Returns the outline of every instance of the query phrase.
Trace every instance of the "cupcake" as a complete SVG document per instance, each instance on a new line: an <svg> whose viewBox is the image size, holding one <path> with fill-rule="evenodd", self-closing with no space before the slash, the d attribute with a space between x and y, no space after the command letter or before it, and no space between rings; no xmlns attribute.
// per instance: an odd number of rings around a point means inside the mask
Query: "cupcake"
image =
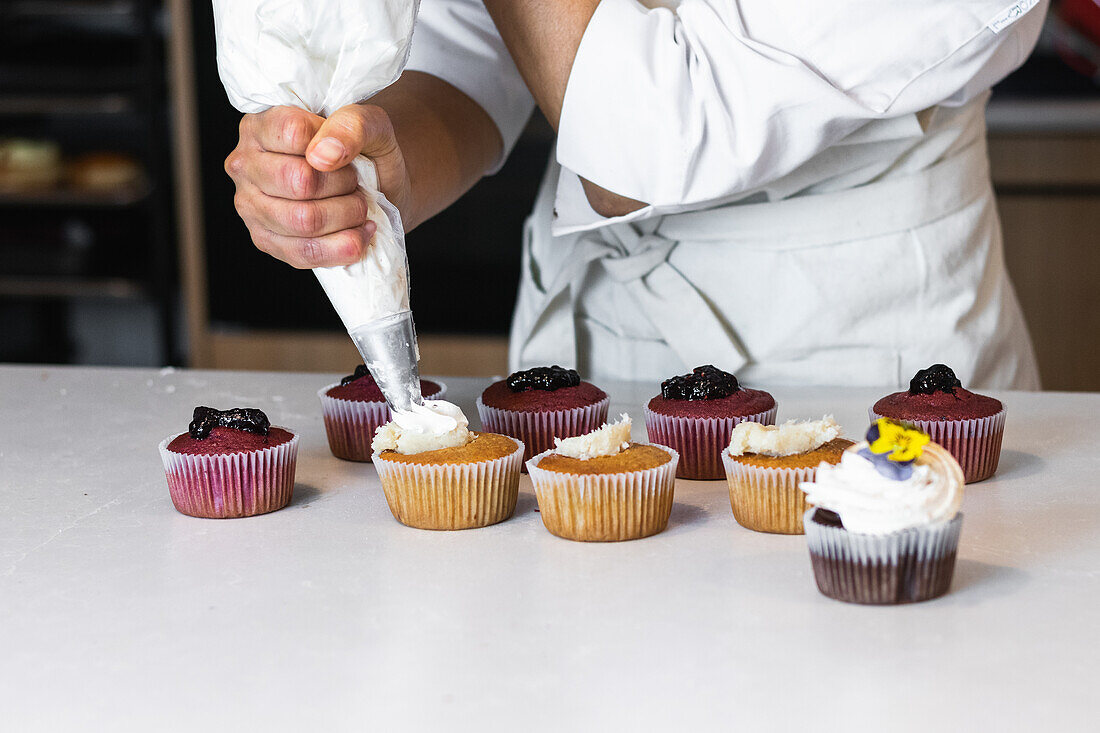
<svg viewBox="0 0 1100 733"><path fill-rule="evenodd" d="M705 480L722 479L725 475L721 454L728 444L734 427L742 421L774 424L777 404L768 392L741 387L734 375L709 365L694 368L693 373L668 379L661 384L661 394L651 399L645 409L645 419L648 437L651 442L675 448L681 457L677 477Z"/></svg>
<svg viewBox="0 0 1100 733"><path fill-rule="evenodd" d="M933 599L947 593L952 580L962 520L960 512L965 478L959 465L948 451L931 441L929 435L909 425L884 418L873 423L864 441L846 449L838 465L820 464L814 481L801 485L814 508L807 511L803 520L817 587L824 595L842 601L865 604L899 604Z"/></svg>
<svg viewBox="0 0 1100 733"><path fill-rule="evenodd" d="M592 384L581 380L577 372L554 365L550 367L539 367L513 373L506 379L493 383L479 397L476 404L483 429L520 439L526 446L525 461L537 454L553 447L555 438L565 438L582 435L595 429L605 422L608 414L609 398L605 392Z"/></svg>
<svg viewBox="0 0 1100 733"><path fill-rule="evenodd" d="M177 510L186 515L208 518L230 518L251 516L275 511L286 506L292 498L298 443L298 437L288 430L270 425L267 416L259 409L239 408L223 411L201 406L196 408L187 432L166 438L158 446L165 470L171 498Z"/></svg>
<svg viewBox="0 0 1100 733"><path fill-rule="evenodd" d="M930 435L932 440L949 451L961 465L967 484L983 480L995 474L999 460L1005 421L1005 409L1000 400L965 390L951 368L941 363L915 373L908 390L891 394L877 401L870 410L871 421L886 417L911 423Z"/></svg>
<svg viewBox="0 0 1100 733"><path fill-rule="evenodd" d="M568 539L582 541L617 541L637 539L659 533L666 527L672 508L678 453L666 446L631 443L631 420L625 413L619 422L608 424L585 435L555 440L556 448L538 454L527 462L543 523L552 534Z"/></svg>
<svg viewBox="0 0 1100 733"><path fill-rule="evenodd" d="M396 414L393 421L379 427L373 441L373 459L391 512L398 521L410 527L434 530L456 530L488 526L508 519L513 513L517 502L520 470L524 448L523 443L511 437L487 432L469 432L467 419L457 405L431 399L413 411Z"/></svg>
<svg viewBox="0 0 1100 733"><path fill-rule="evenodd" d="M792 420L780 426L743 422L733 428L729 446L721 453L729 489L731 507L736 521L743 526L756 531L786 534L803 534L803 515L808 507L800 484L813 481L818 464L838 464L842 454L853 442L840 437L841 429L832 417L826 416L822 420L797 422Z"/></svg>
<svg viewBox="0 0 1100 733"><path fill-rule="evenodd" d="M330 449L334 456L345 460L370 462L372 453L371 441L378 427L391 420L391 413L385 398L365 365L360 364L351 375L346 376L338 383L325 386L318 393L321 402L326 432ZM421 392L424 399L443 399L447 389L444 384L421 379Z"/></svg>

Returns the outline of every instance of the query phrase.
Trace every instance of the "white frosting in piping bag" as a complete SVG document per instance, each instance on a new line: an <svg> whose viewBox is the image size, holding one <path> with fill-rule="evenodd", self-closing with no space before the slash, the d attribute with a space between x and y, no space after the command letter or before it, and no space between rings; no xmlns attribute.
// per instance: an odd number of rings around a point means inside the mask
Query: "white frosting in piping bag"
<svg viewBox="0 0 1100 733"><path fill-rule="evenodd" d="M372 449L376 454L388 449L406 455L466 445L472 440L468 426L468 420L458 406L442 400L425 400L423 405L415 405L412 409L395 413L391 422L384 424L377 429L372 442Z"/></svg>
<svg viewBox="0 0 1100 733"><path fill-rule="evenodd" d="M599 456L606 456L615 455L629 447L632 422L627 414L622 414L619 422L609 423L587 434L564 439L555 438L555 452L561 455L587 460Z"/></svg>
<svg viewBox="0 0 1100 733"><path fill-rule="evenodd" d="M792 420L778 426L764 425L753 422L742 422L736 425L731 435L729 449L730 455L739 456L748 453L778 457L806 453L814 450L838 437L841 433L840 427L831 416L825 416L822 420L797 422Z"/></svg>

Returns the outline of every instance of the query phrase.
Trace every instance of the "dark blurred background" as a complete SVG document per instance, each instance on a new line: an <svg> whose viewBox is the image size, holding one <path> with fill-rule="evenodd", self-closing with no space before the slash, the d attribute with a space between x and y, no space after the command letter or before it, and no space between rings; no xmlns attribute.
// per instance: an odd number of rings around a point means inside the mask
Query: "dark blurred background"
<svg viewBox="0 0 1100 733"><path fill-rule="evenodd" d="M256 252L232 206L233 188L221 164L236 142L239 114L228 103L216 74L211 4L184 0L6 0L0 11L0 361L193 366L341 371L357 358L315 279ZM989 112L991 157L1005 228L1008 260L1039 350L1045 386L1063 389L1100 389L1100 296L1093 282L1100 269L1100 20L1094 0L1065 0L1052 15L1037 52L1026 65L997 88ZM520 232L548 156L553 134L537 112L504 168L408 237L414 307L428 373L485 374L501 372L518 273Z"/></svg>

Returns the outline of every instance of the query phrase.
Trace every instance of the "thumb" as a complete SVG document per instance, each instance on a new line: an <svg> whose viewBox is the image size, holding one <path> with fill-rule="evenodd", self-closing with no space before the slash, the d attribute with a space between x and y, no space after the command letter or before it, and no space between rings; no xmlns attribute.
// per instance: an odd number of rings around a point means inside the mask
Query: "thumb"
<svg viewBox="0 0 1100 733"><path fill-rule="evenodd" d="M339 109L326 119L307 147L306 156L308 163L318 171L333 171L344 167L360 154L373 158L383 158L395 152L397 147L391 122L386 112L377 106L352 104Z"/></svg>

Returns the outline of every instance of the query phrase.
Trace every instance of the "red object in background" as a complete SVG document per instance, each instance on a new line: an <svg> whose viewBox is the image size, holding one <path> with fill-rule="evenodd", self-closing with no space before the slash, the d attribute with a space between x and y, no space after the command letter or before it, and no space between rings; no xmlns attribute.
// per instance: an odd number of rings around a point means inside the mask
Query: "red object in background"
<svg viewBox="0 0 1100 733"><path fill-rule="evenodd" d="M1055 46L1062 59L1074 69L1100 83L1100 0L1062 0L1054 10L1054 14L1061 22L1056 26L1057 31Z"/></svg>

